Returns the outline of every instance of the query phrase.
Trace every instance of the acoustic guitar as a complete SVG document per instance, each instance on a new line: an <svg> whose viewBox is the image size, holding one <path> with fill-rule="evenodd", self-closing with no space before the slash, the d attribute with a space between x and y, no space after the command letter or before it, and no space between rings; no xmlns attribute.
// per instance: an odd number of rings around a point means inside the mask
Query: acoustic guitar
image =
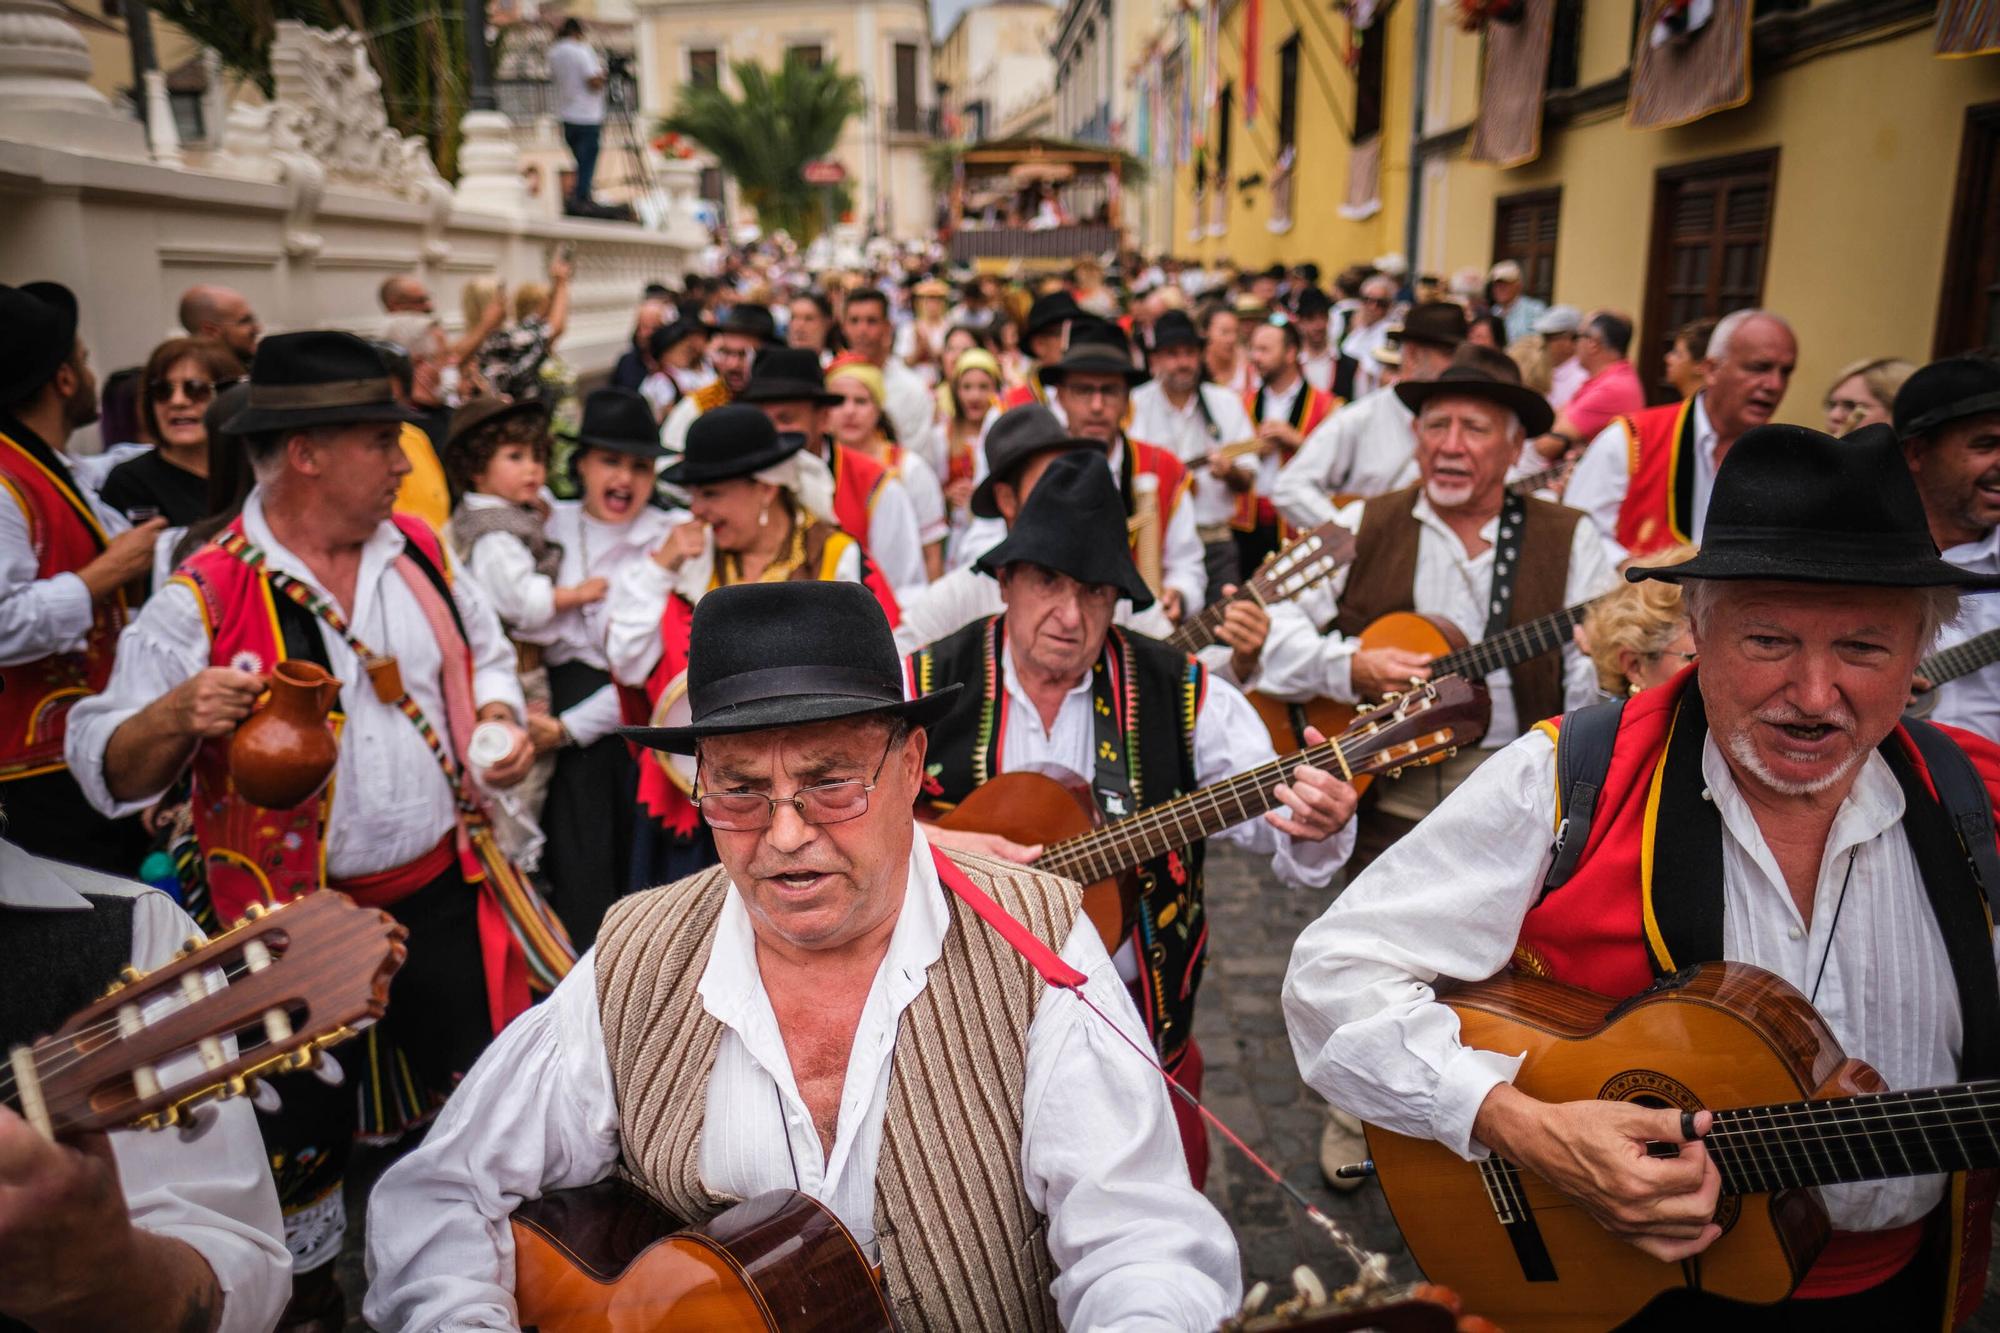
<svg viewBox="0 0 2000 1333"><path fill-rule="evenodd" d="M1701 1254L1681 1264L1662 1263L1604 1230L1567 1196L1497 1155L1469 1164L1441 1145L1369 1127L1367 1137L1375 1171L1411 1253L1426 1271L1504 1327L1566 1333L1614 1328L1666 1290L1693 1285L1719 1296L1752 1303L1778 1302L1792 1293L1826 1243L1831 1228L1812 1187L2000 1166L2000 1079L1891 1093L1871 1067L1847 1057L1806 998L1782 979L1748 964L1728 962L1690 968L1626 1002L1512 972L1446 994L1467 1046L1526 1055L1515 1086L1545 1102L1600 1099L1715 1113L1705 1144L1721 1176L1720 1238ZM1655 1144L1653 1155L1673 1156L1672 1145Z"/></svg>
<svg viewBox="0 0 2000 1333"><path fill-rule="evenodd" d="M1509 494L1525 498L1534 496L1538 491L1547 488L1557 488L1564 484L1580 459L1580 455L1565 457L1545 467L1523 475L1507 483L1505 488Z"/></svg>
<svg viewBox="0 0 2000 1333"><path fill-rule="evenodd" d="M1457 677L1445 677L1412 689L1408 694L1358 715L1343 732L1329 740L1106 825L1087 779L1052 765L1003 773L976 787L962 803L938 813L935 823L947 829L979 831L1045 847L1035 866L1084 885L1083 908L1113 953L1131 930L1141 889L1134 872L1144 862L1267 812L1280 804L1273 791L1305 763L1351 778L1436 761L1476 734L1482 709L1473 687Z"/></svg>
<svg viewBox="0 0 2000 1333"><path fill-rule="evenodd" d="M540 1333L687 1333L732 1330L750 1333L876 1333L893 1327L878 1275L848 1231L821 1203L798 1191L773 1191L729 1208L700 1226L686 1227L636 1187L616 1178L585 1187L555 1191L520 1205L510 1220L516 1255L515 1293L520 1325Z"/></svg>
<svg viewBox="0 0 2000 1333"><path fill-rule="evenodd" d="M2000 629L1987 631L1938 651L1919 662L1914 675L1930 683L1930 688L1916 695L1905 715L1927 719L1937 703L1936 686L1973 673L2000 660Z"/></svg>
<svg viewBox="0 0 2000 1333"><path fill-rule="evenodd" d="M1213 602L1183 622L1165 641L1191 654L1218 642L1216 631L1224 619L1228 606L1237 600L1252 599L1265 606L1289 600L1330 577L1354 558L1355 538L1349 530L1331 521L1318 525L1271 555L1232 597Z"/></svg>
<svg viewBox="0 0 2000 1333"><path fill-rule="evenodd" d="M125 1127L157 1129L180 1123L194 1106L212 1099L244 1094L252 1077L309 1067L322 1051L386 1012L389 981L404 959L407 930L382 910L359 907L343 894L321 890L270 909L254 908L239 925L205 942L193 936L174 960L146 974L129 967L104 996L75 1014L52 1036L10 1049L0 1077L0 1098L51 1139Z"/></svg>
<svg viewBox="0 0 2000 1333"><path fill-rule="evenodd" d="M1465 633L1449 620L1407 611L1381 616L1363 629L1358 640L1358 649L1396 648L1431 656L1431 675L1457 674L1476 684L1483 696L1486 676L1560 649L1571 641L1571 629L1583 619L1593 602L1583 602L1508 629L1477 644L1470 644ZM1304 727L1310 724L1329 736L1346 727L1357 714L1357 706L1323 698L1306 701L1284 701L1257 691L1248 696L1278 746L1301 742Z"/></svg>

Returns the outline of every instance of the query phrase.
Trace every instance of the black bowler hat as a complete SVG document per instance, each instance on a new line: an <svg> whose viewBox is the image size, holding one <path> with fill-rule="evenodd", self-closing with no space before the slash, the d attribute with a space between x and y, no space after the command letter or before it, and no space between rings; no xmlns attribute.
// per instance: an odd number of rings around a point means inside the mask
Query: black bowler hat
<svg viewBox="0 0 2000 1333"><path fill-rule="evenodd" d="M2000 590L2000 575L1981 575L1942 560L1931 537L1924 509L1893 429L1876 423L1840 439L1795 425L1764 425L1747 432L1732 447L1718 470L1707 512L1700 555L1676 565L1628 568L1626 579L1680 582L1686 579L1755 580L1885 587L1952 587L1967 591Z"/></svg>
<svg viewBox="0 0 2000 1333"><path fill-rule="evenodd" d="M738 303L730 308L729 312L711 331L716 334L736 334L751 337L768 344L777 342L775 319L769 309L752 303Z"/></svg>
<svg viewBox="0 0 2000 1333"><path fill-rule="evenodd" d="M1101 455L1108 453L1108 443L1074 437L1047 406L1030 402L1001 413L987 433L983 447L988 470L968 501L972 512L978 517L997 518L1002 517L994 498L994 488L997 482L1011 481L1028 458L1045 450L1076 448L1093 449Z"/></svg>
<svg viewBox="0 0 2000 1333"><path fill-rule="evenodd" d="M1892 409L1897 437L1908 439L1969 416L2000 413L2000 361L1978 356L1959 356L1932 362L1913 373L1898 392Z"/></svg>
<svg viewBox="0 0 2000 1333"><path fill-rule="evenodd" d="M649 337L648 352L656 358L689 338L697 336L711 336L715 331L715 327L698 318L680 318L656 329Z"/></svg>
<svg viewBox="0 0 2000 1333"><path fill-rule="evenodd" d="M1036 298L1031 305L1022 332L1024 341L1055 326L1077 318L1083 314L1071 293L1066 290L1059 290Z"/></svg>
<svg viewBox="0 0 2000 1333"><path fill-rule="evenodd" d="M251 373L246 408L228 422L229 433L244 435L333 424L417 420L417 415L398 402L384 357L366 339L341 331L308 331L270 336L260 342Z"/></svg>
<svg viewBox="0 0 2000 1333"><path fill-rule="evenodd" d="M1058 385L1072 372L1121 375L1129 386L1135 386L1149 380L1150 374L1133 363L1128 340L1122 330L1110 321L1087 315L1072 322L1068 344L1057 362L1039 367L1038 374L1043 385L1051 387Z"/></svg>
<svg viewBox="0 0 2000 1333"><path fill-rule="evenodd" d="M1415 304L1404 315L1400 337L1402 343L1417 342L1443 347L1448 350L1454 349L1466 339L1467 323L1464 307L1454 302L1434 301Z"/></svg>
<svg viewBox="0 0 2000 1333"><path fill-rule="evenodd" d="M632 742L672 753L692 754L699 739L869 716L899 717L924 727L944 716L961 685L954 683L913 700L904 699L902 660L880 604L863 585L848 582L786 581L734 585L715 589L699 599L693 615L686 683L691 722L681 727L623 727L619 733Z"/></svg>
<svg viewBox="0 0 2000 1333"><path fill-rule="evenodd" d="M843 401L841 396L827 391L818 352L808 349L780 348L774 347L757 356L747 386L733 401L748 404L791 402L809 402L819 406L831 406Z"/></svg>
<svg viewBox="0 0 2000 1333"><path fill-rule="evenodd" d="M1183 310L1170 310L1163 313L1154 321L1149 342L1149 351L1154 352L1179 347L1200 348L1205 344L1193 321Z"/></svg>
<svg viewBox="0 0 2000 1333"><path fill-rule="evenodd" d="M669 452L660 444L658 427L651 406L643 396L630 389L608 387L592 391L585 399L581 422L573 438L578 445L604 449L641 458L656 459Z"/></svg>
<svg viewBox="0 0 2000 1333"><path fill-rule="evenodd" d="M1152 605L1155 597L1140 575L1130 551L1127 517L1118 491L1101 452L1078 448L1055 459L1044 471L1010 527L1008 537L974 561L976 569L993 576L1012 563L1030 563L1062 573L1082 583L1113 586L1139 610Z"/></svg>
<svg viewBox="0 0 2000 1333"><path fill-rule="evenodd" d="M55 282L30 282L18 288L0 285L0 377L0 404L14 404L35 395L59 370L74 350L78 326L78 303L69 288Z"/></svg>
<svg viewBox="0 0 2000 1333"><path fill-rule="evenodd" d="M734 402L703 413L690 426L681 458L661 472L659 480L670 485L688 486L749 477L796 454L805 444L805 436L794 432L780 434L768 416L755 406Z"/></svg>
<svg viewBox="0 0 2000 1333"><path fill-rule="evenodd" d="M1530 438L1546 434L1553 424L1554 414L1544 396L1517 382L1511 382L1474 365L1452 364L1434 381L1400 382L1394 386L1395 395L1413 412L1420 414L1427 403L1437 398L1470 397L1493 403L1514 413Z"/></svg>

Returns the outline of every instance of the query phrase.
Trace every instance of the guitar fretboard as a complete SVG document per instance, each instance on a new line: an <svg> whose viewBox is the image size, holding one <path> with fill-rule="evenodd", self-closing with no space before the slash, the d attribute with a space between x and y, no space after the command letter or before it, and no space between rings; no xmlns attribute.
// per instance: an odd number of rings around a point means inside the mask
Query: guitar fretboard
<svg viewBox="0 0 2000 1333"><path fill-rule="evenodd" d="M1435 660L1429 665L1433 678L1448 674L1458 674L1475 682L1483 681L1488 674L1531 660L1546 652L1558 650L1571 641L1571 631L1585 616L1593 603L1587 601L1508 629L1497 635Z"/></svg>
<svg viewBox="0 0 2000 1333"><path fill-rule="evenodd" d="M1705 1142L1716 1163L1724 1192L1738 1194L1997 1167L2000 1161L2000 1079L1966 1084L1716 1112Z"/></svg>
<svg viewBox="0 0 2000 1333"><path fill-rule="evenodd" d="M1916 674L1936 685L1971 673L2000 660L2000 629L1990 630L1940 651L1922 660L1916 670Z"/></svg>
<svg viewBox="0 0 2000 1333"><path fill-rule="evenodd" d="M1252 590L1243 590L1234 596L1211 603L1187 620L1167 637L1166 642L1172 646L1188 653L1196 653L1218 641L1216 630L1220 626L1231 603L1252 595Z"/></svg>

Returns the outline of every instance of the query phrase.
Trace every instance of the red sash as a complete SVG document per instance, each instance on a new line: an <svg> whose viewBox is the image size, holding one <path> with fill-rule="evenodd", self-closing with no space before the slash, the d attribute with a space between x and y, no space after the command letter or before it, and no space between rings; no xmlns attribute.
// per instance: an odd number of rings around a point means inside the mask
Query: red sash
<svg viewBox="0 0 2000 1333"><path fill-rule="evenodd" d="M0 783L64 769L64 742L68 710L80 699L101 692L109 680L117 641L127 617L124 592L120 590L95 601L81 651L64 653L0 668L0 768ZM0 432L0 486L21 509L37 559L37 581L80 570L104 551L108 539L87 499L24 444Z"/></svg>

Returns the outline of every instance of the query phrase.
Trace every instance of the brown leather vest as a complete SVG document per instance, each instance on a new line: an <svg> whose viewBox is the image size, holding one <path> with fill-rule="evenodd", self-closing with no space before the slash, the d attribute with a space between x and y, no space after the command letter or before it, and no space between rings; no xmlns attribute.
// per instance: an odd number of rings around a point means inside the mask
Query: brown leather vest
<svg viewBox="0 0 2000 1333"><path fill-rule="evenodd" d="M1350 575L1333 625L1346 637L1355 637L1380 616L1415 610L1413 592L1422 527L1412 512L1421 487L1417 485L1369 499L1364 504ZM1564 608L1572 539L1581 511L1531 498L1527 502L1519 567L1515 579L1509 626L1522 624ZM1509 669L1519 725L1524 730L1538 720L1563 712L1562 654L1547 653ZM1459 626L1472 642L1483 634L1484 625Z"/></svg>

